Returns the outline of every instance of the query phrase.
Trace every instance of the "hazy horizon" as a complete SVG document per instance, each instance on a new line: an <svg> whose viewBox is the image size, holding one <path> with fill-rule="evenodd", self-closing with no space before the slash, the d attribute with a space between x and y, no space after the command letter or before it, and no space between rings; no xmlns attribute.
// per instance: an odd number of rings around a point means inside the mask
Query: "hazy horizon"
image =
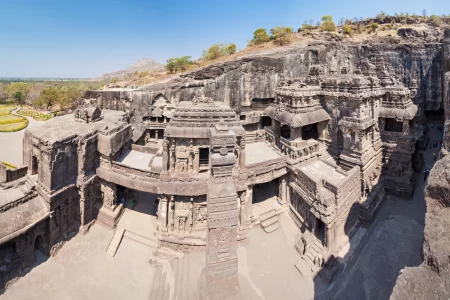
<svg viewBox="0 0 450 300"><path fill-rule="evenodd" d="M226 2L194 1L187 2L178 0L164 1L147 1L133 0L129 1L81 0L75 2L50 0L41 1L19 0L3 2L0 23L0 77L17 78L94 78L103 74L126 68L138 60L145 58L151 58L163 64L171 57L191 56L195 59L199 58L204 50L216 43L234 43L242 50L251 38L254 30L261 27L269 29L278 26L290 26L296 31L305 20L319 21L323 15L332 15L336 23L340 18L373 17L382 10L390 14L399 13L413 13L421 15L423 9L427 10L428 15L450 13L450 0L414 1L394 1L380 0L376 2L319 0L315 1L293 0L268 1L264 3L253 0L243 1L231 0Z"/></svg>

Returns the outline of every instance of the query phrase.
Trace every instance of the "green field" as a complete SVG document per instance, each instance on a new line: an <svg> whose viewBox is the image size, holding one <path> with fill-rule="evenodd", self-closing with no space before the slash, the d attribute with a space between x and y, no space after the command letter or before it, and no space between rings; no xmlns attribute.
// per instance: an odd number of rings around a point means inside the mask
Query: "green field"
<svg viewBox="0 0 450 300"><path fill-rule="evenodd" d="M8 121L17 120L18 122L23 121L24 121L24 118L19 116L8 114L6 115L0 115L0 123L1 125L2 121Z"/></svg>
<svg viewBox="0 0 450 300"><path fill-rule="evenodd" d="M27 127L28 123L28 120L26 120L26 121L18 123L16 123L0 125L0 132L13 132L21 130Z"/></svg>
<svg viewBox="0 0 450 300"><path fill-rule="evenodd" d="M10 105L6 104L0 104L0 115L9 114L10 111L14 110L15 106Z"/></svg>

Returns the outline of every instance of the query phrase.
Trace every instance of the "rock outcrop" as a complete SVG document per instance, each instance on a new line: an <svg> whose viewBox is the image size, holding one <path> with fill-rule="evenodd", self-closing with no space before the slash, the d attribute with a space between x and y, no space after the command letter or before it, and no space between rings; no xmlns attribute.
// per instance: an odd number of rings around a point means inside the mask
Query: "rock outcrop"
<svg viewBox="0 0 450 300"><path fill-rule="evenodd" d="M446 117L443 148L440 154L442 158L437 162L431 171L426 188L426 202L427 208L425 224L423 254L424 262L418 267L408 268L404 269L398 279L391 298L392 300L409 299L450 299L450 157L449 153L450 147L450 134L449 130L450 118L450 30L446 30L443 45L443 59L444 73L442 77L444 86L443 99L443 105Z"/></svg>
<svg viewBox="0 0 450 300"><path fill-rule="evenodd" d="M418 95L427 110L437 110L441 107L443 86L442 76L443 68L442 31L419 32L406 30L397 37L374 37L371 43L358 43L344 40L339 42L319 40L311 43L297 43L293 45L243 57L230 61L218 63L182 74L166 81L145 86L133 91L98 91L88 93L87 98L101 98L101 104L104 108L139 111L144 115L150 105L159 97L163 97L173 104L192 99L196 96L205 96L224 103L234 108L239 112L252 105L253 99L261 99L274 98L276 88L280 81L306 76L312 72L323 74L332 74L349 73L360 70L364 74L374 73L380 68L384 68L406 86L418 85Z"/></svg>
<svg viewBox="0 0 450 300"><path fill-rule="evenodd" d="M106 80L114 78L123 79L126 74L131 74L135 72L147 72L151 73L156 72L161 72L165 70L165 66L150 58L146 58L137 61L131 66L125 69L109 73L103 74L95 80Z"/></svg>

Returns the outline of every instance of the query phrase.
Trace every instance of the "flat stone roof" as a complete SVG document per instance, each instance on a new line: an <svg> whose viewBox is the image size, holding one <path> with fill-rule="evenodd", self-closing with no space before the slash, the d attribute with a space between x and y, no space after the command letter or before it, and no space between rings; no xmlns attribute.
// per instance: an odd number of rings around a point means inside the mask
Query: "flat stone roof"
<svg viewBox="0 0 450 300"><path fill-rule="evenodd" d="M118 157L117 162L118 162L124 165L137 169L145 171L150 171L151 167L150 169L149 163L151 159L156 155L153 154L145 153L138 151L133 150L129 150L122 155ZM162 166L162 161L161 164Z"/></svg>
<svg viewBox="0 0 450 300"><path fill-rule="evenodd" d="M107 110L102 110L101 116L104 118L96 122L84 123L75 120L74 115L72 114L56 117L50 120L43 125L38 127L27 129L33 136L38 138L43 141L52 144L71 137L72 136L85 136L93 132L106 130L110 130L123 124L123 120L125 113L121 111Z"/></svg>
<svg viewBox="0 0 450 300"><path fill-rule="evenodd" d="M346 178L346 176L342 174L337 172L335 168L320 160L314 162L305 166L299 168L301 171L314 181L318 182L324 179L335 186L336 186Z"/></svg>
<svg viewBox="0 0 450 300"><path fill-rule="evenodd" d="M282 156L276 152L273 147L272 147L268 144L265 142L256 142L258 143L254 143L248 144L246 146L246 165L249 165L258 163L279 158Z"/></svg>

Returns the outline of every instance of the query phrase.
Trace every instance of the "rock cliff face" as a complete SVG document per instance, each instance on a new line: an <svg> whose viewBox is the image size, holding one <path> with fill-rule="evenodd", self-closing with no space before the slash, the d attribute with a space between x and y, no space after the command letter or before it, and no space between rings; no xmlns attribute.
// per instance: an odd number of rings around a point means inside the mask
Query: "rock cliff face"
<svg viewBox="0 0 450 300"><path fill-rule="evenodd" d="M398 278L391 299L395 300L406 299L450 299L450 157L449 153L450 147L450 134L449 130L450 118L450 30L447 30L443 44L443 59L444 73L442 77L444 87L443 98L443 106L445 111L446 117L444 136L444 144L440 154L442 158L435 165L431 171L426 188L426 198L427 208L425 224L423 254L424 260L420 267L406 268Z"/></svg>
<svg viewBox="0 0 450 300"><path fill-rule="evenodd" d="M369 74L378 68L385 67L388 72L407 86L417 83L419 90L419 97L427 110L437 110L441 107L443 86L442 75L444 66L442 36L433 38L433 42L421 35L412 37L405 35L401 37L378 39L366 44L342 41L318 41L314 43L306 44L299 43L288 47L279 48L268 52L256 54L230 61L211 65L207 67L180 75L165 82L145 86L136 91L128 92L106 91L91 93L86 96L93 98L101 98L101 104L108 108L115 109L121 109L140 110L144 113L155 100L161 96L175 104L180 101L191 100L194 96L203 95L225 103L239 111L251 106L252 99L274 98L277 85L280 81L308 75L312 71L325 74L351 72L358 69Z"/></svg>

